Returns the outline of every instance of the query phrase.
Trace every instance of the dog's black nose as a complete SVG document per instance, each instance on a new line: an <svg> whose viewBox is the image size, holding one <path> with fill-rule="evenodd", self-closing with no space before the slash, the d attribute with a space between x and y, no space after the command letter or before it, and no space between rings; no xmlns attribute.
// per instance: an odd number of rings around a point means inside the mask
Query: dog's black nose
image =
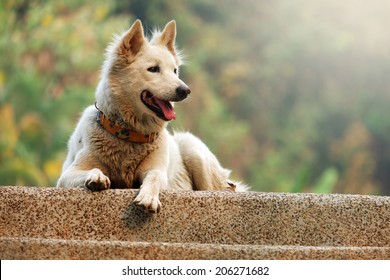
<svg viewBox="0 0 390 280"><path fill-rule="evenodd" d="M189 87L185 85L181 85L177 88L176 89L176 93L179 100L183 100L189 95L191 91Z"/></svg>

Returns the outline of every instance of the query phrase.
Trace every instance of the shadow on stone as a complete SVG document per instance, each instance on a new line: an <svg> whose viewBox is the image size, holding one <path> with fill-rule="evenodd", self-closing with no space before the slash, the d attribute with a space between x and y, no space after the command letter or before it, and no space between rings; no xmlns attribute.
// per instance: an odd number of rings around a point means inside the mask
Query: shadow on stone
<svg viewBox="0 0 390 280"><path fill-rule="evenodd" d="M148 223L155 214L147 212L143 208L132 203L131 203L123 214L122 219L124 223L125 226L131 229L139 228L143 226Z"/></svg>

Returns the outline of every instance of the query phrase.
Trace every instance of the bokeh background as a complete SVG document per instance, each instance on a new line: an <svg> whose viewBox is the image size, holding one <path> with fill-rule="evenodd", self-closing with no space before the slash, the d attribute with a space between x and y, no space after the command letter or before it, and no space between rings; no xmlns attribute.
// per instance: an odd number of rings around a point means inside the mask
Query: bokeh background
<svg viewBox="0 0 390 280"><path fill-rule="evenodd" d="M390 3L386 0L323 0L319 1L301 0L221 0L217 1L201 0L176 1L164 0L121 0L77 1L0 0L0 185L27 185L54 186L66 154L66 143L84 107L94 103L94 91L97 84L105 49L114 34L129 28L136 18L140 18L149 34L157 25L161 28L171 19L176 19L178 26L177 44L184 52L187 61L181 72L182 78L192 89L191 98L176 106L178 119L170 124L171 129L189 130L202 138L225 166L233 170L233 176L248 183L257 191L377 194L388 195L390 191Z"/></svg>

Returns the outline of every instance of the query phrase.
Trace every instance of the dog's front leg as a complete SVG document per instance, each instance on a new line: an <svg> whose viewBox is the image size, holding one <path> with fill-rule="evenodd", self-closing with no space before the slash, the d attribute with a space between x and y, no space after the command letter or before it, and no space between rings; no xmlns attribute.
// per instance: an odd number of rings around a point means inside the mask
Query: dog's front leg
<svg viewBox="0 0 390 280"><path fill-rule="evenodd" d="M142 206L149 212L159 212L161 208L161 204L159 200L159 195L160 189L167 189L168 185L168 166L169 162L168 155L168 145L163 134L161 134L159 141L159 148L154 151L145 158L139 165L135 173L135 178L141 182L140 190L134 201L135 204Z"/></svg>
<svg viewBox="0 0 390 280"><path fill-rule="evenodd" d="M57 183L57 187L84 187L92 191L98 191L110 188L110 181L108 177L104 175L102 171L98 168L94 168L90 170L81 170L71 166L63 172Z"/></svg>
<svg viewBox="0 0 390 280"><path fill-rule="evenodd" d="M137 205L143 206L147 211L154 213L159 212L161 208L161 204L159 200L159 194L160 188L165 189L168 183L167 177L165 173L159 170L149 170L146 174L137 196L134 201Z"/></svg>

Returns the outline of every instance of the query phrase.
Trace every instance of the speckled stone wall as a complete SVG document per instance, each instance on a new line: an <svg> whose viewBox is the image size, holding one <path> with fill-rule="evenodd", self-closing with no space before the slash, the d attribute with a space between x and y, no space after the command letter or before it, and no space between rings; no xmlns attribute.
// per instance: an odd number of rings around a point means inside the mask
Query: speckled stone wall
<svg viewBox="0 0 390 280"><path fill-rule="evenodd" d="M131 203L138 192L134 190L110 190L94 193L80 189L69 189L13 187L0 187L0 259L7 259L390 259L390 198L377 196L297 194L273 193L193 192L162 193L160 197L162 205L160 214L149 214Z"/></svg>

